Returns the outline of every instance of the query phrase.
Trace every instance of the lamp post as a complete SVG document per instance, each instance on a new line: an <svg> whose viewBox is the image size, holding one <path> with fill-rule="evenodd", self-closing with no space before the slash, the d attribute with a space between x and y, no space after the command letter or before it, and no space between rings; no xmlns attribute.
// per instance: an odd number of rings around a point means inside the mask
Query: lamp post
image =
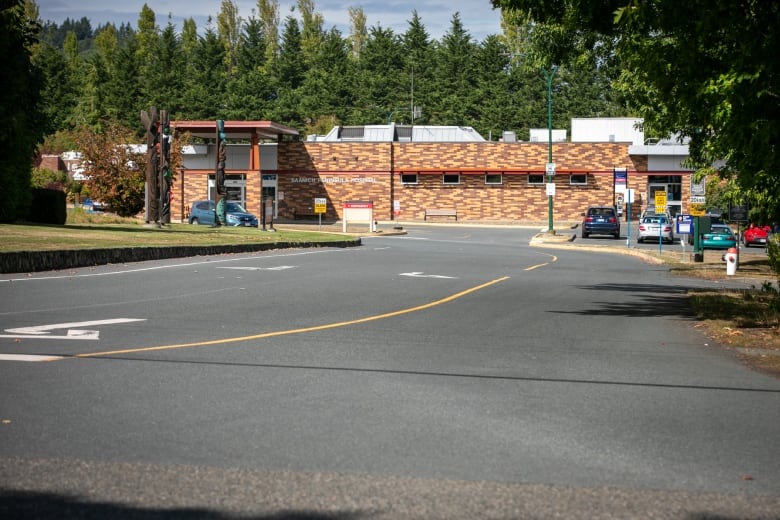
<svg viewBox="0 0 780 520"><path fill-rule="evenodd" d="M553 79L556 73L557 67L553 65L549 70L543 70L543 74L547 82L548 104L548 160L546 169L548 184L553 183L555 174L552 151L552 87ZM548 233L554 234L553 219L553 195L548 193Z"/></svg>

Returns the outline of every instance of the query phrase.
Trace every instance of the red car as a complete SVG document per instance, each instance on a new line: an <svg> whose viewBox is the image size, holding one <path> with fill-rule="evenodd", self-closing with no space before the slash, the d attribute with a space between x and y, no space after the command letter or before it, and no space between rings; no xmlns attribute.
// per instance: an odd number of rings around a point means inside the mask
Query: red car
<svg viewBox="0 0 780 520"><path fill-rule="evenodd" d="M752 225L748 228L743 232L742 240L746 248L752 245L766 246L767 239L771 229L769 226L755 226Z"/></svg>

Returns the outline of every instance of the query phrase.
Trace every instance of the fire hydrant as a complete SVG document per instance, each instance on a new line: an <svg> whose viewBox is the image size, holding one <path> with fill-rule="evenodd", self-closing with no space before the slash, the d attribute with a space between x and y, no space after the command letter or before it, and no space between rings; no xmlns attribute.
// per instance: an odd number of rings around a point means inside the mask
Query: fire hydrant
<svg viewBox="0 0 780 520"><path fill-rule="evenodd" d="M738 252L736 248L729 248L725 256L726 264L726 273L729 277L735 275L738 265Z"/></svg>

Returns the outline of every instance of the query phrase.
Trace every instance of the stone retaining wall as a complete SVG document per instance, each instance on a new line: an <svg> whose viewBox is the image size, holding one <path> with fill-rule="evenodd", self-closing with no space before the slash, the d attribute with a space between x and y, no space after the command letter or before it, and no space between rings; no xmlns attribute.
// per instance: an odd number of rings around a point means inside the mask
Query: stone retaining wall
<svg viewBox="0 0 780 520"><path fill-rule="evenodd" d="M109 264L119 264L173 258L225 254L246 253L278 249L325 247L351 247L361 245L361 240L357 238L333 242L284 242L257 244L246 244L203 246L148 247L72 250L12 252L0 253L0 273L17 273L67 269Z"/></svg>

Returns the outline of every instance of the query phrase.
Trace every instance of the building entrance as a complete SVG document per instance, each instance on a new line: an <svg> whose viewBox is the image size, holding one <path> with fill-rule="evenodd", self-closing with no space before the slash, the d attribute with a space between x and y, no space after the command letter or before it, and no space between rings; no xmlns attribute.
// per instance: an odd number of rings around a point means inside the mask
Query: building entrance
<svg viewBox="0 0 780 520"><path fill-rule="evenodd" d="M658 192L666 193L667 206L667 210L673 217L681 213L682 193L682 187L680 177L674 176L660 178L655 180L651 177L648 184L648 197L647 206L654 206L655 194Z"/></svg>
<svg viewBox="0 0 780 520"><path fill-rule="evenodd" d="M273 216L275 220L278 217L277 210L277 202L276 198L277 194L277 174L262 174L262 198L264 202L269 199L272 201L273 209Z"/></svg>

